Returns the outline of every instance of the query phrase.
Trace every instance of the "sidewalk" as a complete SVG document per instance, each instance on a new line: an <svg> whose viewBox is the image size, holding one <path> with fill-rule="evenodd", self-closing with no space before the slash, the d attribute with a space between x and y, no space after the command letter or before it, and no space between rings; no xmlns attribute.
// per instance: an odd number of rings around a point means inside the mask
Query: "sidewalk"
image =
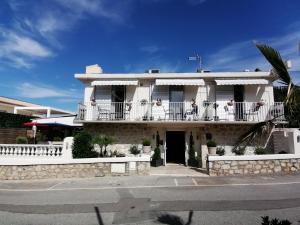
<svg viewBox="0 0 300 225"><path fill-rule="evenodd" d="M10 191L8 192L19 191L48 191L71 190L94 190L128 189L138 189L165 188L192 187L215 187L238 186L254 186L290 184L300 184L300 175L270 176L227 177L206 177L170 176L153 176L140 176L118 177L104 177L73 179L40 180L14 181L4 181L0 182L0 192Z"/></svg>

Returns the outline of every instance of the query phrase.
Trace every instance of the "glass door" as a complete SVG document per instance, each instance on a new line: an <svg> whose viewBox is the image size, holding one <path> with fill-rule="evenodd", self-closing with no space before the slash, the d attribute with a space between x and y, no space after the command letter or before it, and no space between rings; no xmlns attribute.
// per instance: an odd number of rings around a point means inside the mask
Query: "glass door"
<svg viewBox="0 0 300 225"><path fill-rule="evenodd" d="M125 86L112 86L112 119L121 120L119 119L124 119L125 115L124 116L124 111L125 93Z"/></svg>
<svg viewBox="0 0 300 225"><path fill-rule="evenodd" d="M182 86L170 86L169 89L169 107L170 119L175 120L182 120L184 117L184 102L183 104L184 98L184 87Z"/></svg>

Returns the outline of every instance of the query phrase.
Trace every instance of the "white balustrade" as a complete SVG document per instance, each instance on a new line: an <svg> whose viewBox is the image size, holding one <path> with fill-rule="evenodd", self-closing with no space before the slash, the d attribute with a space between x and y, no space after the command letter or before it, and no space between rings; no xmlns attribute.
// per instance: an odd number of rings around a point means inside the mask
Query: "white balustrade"
<svg viewBox="0 0 300 225"><path fill-rule="evenodd" d="M72 151L73 137L67 137L66 139L65 137L63 144L59 145L54 144L56 145L50 144L46 145L20 144L0 144L0 159L3 158L21 158L19 159L26 158L37 158L54 159L58 159L62 158L67 159L71 159L72 157Z"/></svg>

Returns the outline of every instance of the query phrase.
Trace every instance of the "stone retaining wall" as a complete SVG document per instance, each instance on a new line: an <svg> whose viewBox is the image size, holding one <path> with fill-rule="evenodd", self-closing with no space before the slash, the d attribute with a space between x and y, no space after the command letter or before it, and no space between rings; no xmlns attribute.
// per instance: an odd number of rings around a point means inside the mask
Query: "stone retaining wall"
<svg viewBox="0 0 300 225"><path fill-rule="evenodd" d="M91 177L114 176L143 175L148 175L150 171L150 162L121 162L117 163L103 162L98 162L94 163L84 163L62 164L55 164L25 165L0 165L0 180L19 180L42 179L65 178L86 178Z"/></svg>
<svg viewBox="0 0 300 225"><path fill-rule="evenodd" d="M209 160L208 164L208 172L210 176L222 176L245 175L253 175L276 174L283 174L300 173L300 158L294 157L296 158L276 159L269 159L247 160L225 160L227 159L221 160Z"/></svg>

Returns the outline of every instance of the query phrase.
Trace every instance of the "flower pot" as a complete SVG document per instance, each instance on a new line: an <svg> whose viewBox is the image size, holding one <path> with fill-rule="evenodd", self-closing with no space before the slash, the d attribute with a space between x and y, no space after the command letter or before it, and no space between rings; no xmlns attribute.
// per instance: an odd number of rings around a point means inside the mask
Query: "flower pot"
<svg viewBox="0 0 300 225"><path fill-rule="evenodd" d="M216 155L216 153L217 147L208 147L208 151L209 155Z"/></svg>
<svg viewBox="0 0 300 225"><path fill-rule="evenodd" d="M143 146L143 153L149 154L151 151L151 146Z"/></svg>
<svg viewBox="0 0 300 225"><path fill-rule="evenodd" d="M163 164L163 159L159 159L155 160L152 160L151 162L151 166L156 167L162 166Z"/></svg>

